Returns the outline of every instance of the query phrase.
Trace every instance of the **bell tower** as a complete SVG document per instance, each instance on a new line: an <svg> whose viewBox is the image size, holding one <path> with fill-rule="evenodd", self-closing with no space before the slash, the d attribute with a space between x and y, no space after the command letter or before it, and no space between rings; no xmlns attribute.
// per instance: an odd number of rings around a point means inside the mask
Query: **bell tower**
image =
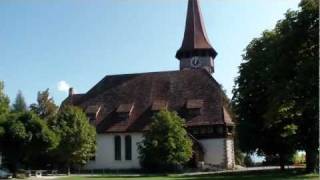
<svg viewBox="0 0 320 180"><path fill-rule="evenodd" d="M217 53L210 44L206 33L200 8L198 0L188 0L188 6L186 22L184 36L183 40L182 45L176 54L176 58L180 61L180 70L187 69L196 69L201 68L207 70L210 74L214 72L214 58L216 57Z"/></svg>

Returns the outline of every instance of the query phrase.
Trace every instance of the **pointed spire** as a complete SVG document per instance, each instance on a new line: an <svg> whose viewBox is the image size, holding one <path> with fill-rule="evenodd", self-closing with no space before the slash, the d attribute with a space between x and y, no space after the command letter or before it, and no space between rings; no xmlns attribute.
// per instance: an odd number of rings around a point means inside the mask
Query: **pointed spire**
<svg viewBox="0 0 320 180"><path fill-rule="evenodd" d="M186 24L183 42L181 47L177 52L175 57L179 59L184 58L188 58L193 56L210 55L213 59L217 55L216 51L213 49L208 40L204 25L203 20L201 13L201 9L200 9L198 0L189 0L188 2L188 6Z"/></svg>

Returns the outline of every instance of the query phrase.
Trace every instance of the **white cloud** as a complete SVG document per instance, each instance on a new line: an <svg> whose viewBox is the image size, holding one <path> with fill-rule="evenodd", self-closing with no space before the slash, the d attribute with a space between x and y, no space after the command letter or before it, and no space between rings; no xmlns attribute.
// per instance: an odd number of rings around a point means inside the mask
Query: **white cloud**
<svg viewBox="0 0 320 180"><path fill-rule="evenodd" d="M71 87L66 81L62 80L57 83L57 87L58 91L67 92L68 92L69 88Z"/></svg>

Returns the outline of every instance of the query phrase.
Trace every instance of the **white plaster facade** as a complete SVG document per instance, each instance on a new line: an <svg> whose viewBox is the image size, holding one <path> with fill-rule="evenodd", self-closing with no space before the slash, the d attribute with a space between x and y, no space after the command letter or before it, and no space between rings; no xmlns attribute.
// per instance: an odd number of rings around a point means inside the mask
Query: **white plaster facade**
<svg viewBox="0 0 320 180"><path fill-rule="evenodd" d="M216 139L211 138L213 139L200 139L199 141L201 144L203 148L204 154L204 160L205 164L215 165L219 166L224 165L225 161L225 138L214 138Z"/></svg>
<svg viewBox="0 0 320 180"><path fill-rule="evenodd" d="M124 134L97 134L97 148L95 160L89 162L84 168L87 169L139 169L140 165L138 157L139 156L137 143L141 142L143 139L143 133L122 133ZM233 140L224 138L211 138L209 139L200 139L199 141L203 148L204 152L204 162L205 164L217 166L230 169L234 167L234 159ZM130 135L132 138L132 160L125 160L125 136ZM114 138L118 135L121 137L121 160L115 160L115 147Z"/></svg>
<svg viewBox="0 0 320 180"><path fill-rule="evenodd" d="M97 147L95 160L90 161L84 168L87 169L139 169L140 167L138 156L138 154L137 143L142 141L142 133L125 133L121 134L97 134ZM132 160L125 160L125 136L126 136L129 135L132 137ZM118 135L121 137L121 160L115 160L115 158L114 137Z"/></svg>

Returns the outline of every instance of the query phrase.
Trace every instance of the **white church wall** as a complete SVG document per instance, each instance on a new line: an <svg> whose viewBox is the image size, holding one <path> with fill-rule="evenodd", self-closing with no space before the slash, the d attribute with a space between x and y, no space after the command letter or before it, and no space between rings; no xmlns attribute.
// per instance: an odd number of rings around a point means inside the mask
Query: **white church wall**
<svg viewBox="0 0 320 180"><path fill-rule="evenodd" d="M226 153L225 146L225 138L217 138L213 139L200 139L199 141L201 144L203 148L204 152L204 162L207 164L222 166L225 166L225 151Z"/></svg>
<svg viewBox="0 0 320 180"><path fill-rule="evenodd" d="M138 152L137 143L142 141L143 137L142 133L114 133L110 134L97 134L97 147L95 160L89 162L83 169L139 169L140 165L138 157L139 156ZM199 141L203 147L204 153L204 162L207 164L220 166L225 167L227 164L227 168L234 168L234 156L233 139L219 138L213 138L211 139L200 139ZM125 136L130 135L132 138L132 160L125 160ZM114 137L118 135L121 137L121 160L115 160Z"/></svg>
<svg viewBox="0 0 320 180"><path fill-rule="evenodd" d="M140 168L139 160L138 157L139 153L138 155L137 143L142 141L143 138L142 133L114 133L110 134L97 134L97 147L95 160L89 162L84 168L85 169L136 169ZM125 136L128 136L126 135L131 135L132 139L132 160L125 160ZM121 138L121 160L115 160L114 136L119 135Z"/></svg>

